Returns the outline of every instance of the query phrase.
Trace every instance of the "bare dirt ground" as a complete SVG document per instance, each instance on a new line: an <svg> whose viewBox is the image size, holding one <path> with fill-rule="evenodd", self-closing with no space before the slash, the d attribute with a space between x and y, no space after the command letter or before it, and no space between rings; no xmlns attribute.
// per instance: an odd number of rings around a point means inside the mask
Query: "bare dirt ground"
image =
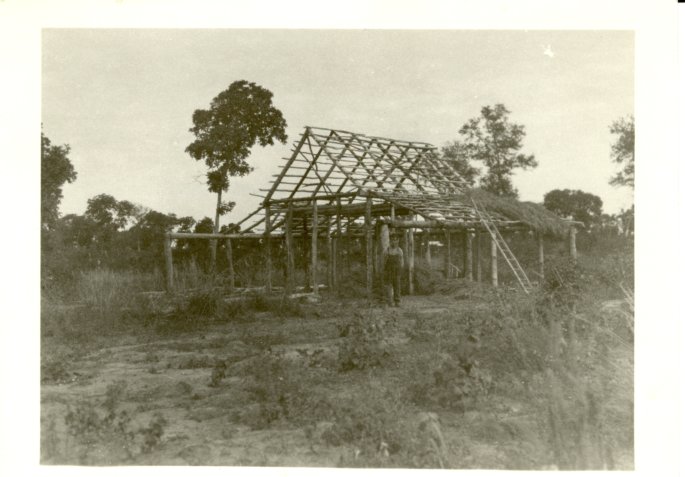
<svg viewBox="0 0 685 477"><path fill-rule="evenodd" d="M42 463L107 465L125 464L260 466L345 466L539 469L556 468L554 450L549 441L544 368L502 378L496 367L513 358L483 331L473 363L484 370L480 388L467 392L465 382L462 390L446 396L433 379L441 356L468 337L474 313L488 313L489 303L466 296L405 297L401 308L371 306L360 300L332 300L306 305L304 316L279 316L272 312L255 312L250 319L204 323L186 331L156 326L91 342L75 348L50 337L43 337L44 362L60 363L41 387L42 429ZM349 339L340 321L357 313L383 327L383 339L372 344L381 346L378 362L343 372L339 348ZM611 459L615 468L632 468L632 450L615 442ZM631 357L611 349L612 356L632 367ZM421 380L430 378L437 388L419 386Z"/></svg>

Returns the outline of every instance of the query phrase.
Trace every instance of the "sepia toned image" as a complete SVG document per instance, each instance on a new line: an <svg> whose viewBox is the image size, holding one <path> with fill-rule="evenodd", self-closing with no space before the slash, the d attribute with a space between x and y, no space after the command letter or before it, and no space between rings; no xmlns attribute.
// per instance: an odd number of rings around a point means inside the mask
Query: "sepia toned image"
<svg viewBox="0 0 685 477"><path fill-rule="evenodd" d="M617 30L43 29L41 41L41 182L40 461L42 465L144 465L536 470L634 470L634 32Z"/></svg>

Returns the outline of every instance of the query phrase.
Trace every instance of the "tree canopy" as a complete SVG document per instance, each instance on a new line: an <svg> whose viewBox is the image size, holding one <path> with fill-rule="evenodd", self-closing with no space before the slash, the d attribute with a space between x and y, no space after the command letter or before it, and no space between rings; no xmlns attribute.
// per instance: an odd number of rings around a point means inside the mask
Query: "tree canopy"
<svg viewBox="0 0 685 477"><path fill-rule="evenodd" d="M525 126L509 122L510 111L501 103L494 106L484 106L479 117L470 119L459 131L463 138L462 142L466 154L470 159L484 163L487 169L485 176L481 178L480 186L485 190L499 196L505 196L518 197L518 192L512 183L511 178L515 169L535 168L538 164L533 155L526 155L518 152L523 148L522 142L525 135Z"/></svg>
<svg viewBox="0 0 685 477"><path fill-rule="evenodd" d="M41 132L41 224L43 229L49 229L54 227L59 217L59 206L63 197L62 189L65 183L71 183L76 180L77 174L68 156L70 152L70 145L53 145L48 137Z"/></svg>
<svg viewBox="0 0 685 477"><path fill-rule="evenodd" d="M268 90L254 83L241 80L233 83L213 99L208 110L199 109L194 112L192 118L193 126L190 130L196 138L185 150L196 160L203 160L208 167L207 182L210 192L218 193L227 191L229 186L228 177L244 176L254 169L247 162L252 147L257 143L262 146L273 145L275 140L285 143L287 136L285 130L287 124L281 112L272 103L273 94ZM232 207L220 204L221 212L227 212Z"/></svg>
<svg viewBox="0 0 685 477"><path fill-rule="evenodd" d="M543 203L546 208L560 216L583 222L587 227L600 221L602 216L602 209L603 203L600 197L580 190L572 190L566 189L562 190L556 189L545 194Z"/></svg>
<svg viewBox="0 0 685 477"><path fill-rule="evenodd" d="M452 141L443 146L442 151L442 158L448 162L451 166L464 180L471 187L475 185L476 179L481 171L470 163L468 153L464 145L458 141Z"/></svg>
<svg viewBox="0 0 685 477"><path fill-rule="evenodd" d="M616 186L625 186L634 187L635 134L634 119L632 115L625 118L621 118L613 122L610 127L610 133L617 135L616 141L612 144L611 153L612 160L623 168L617 174L610 179L610 184Z"/></svg>

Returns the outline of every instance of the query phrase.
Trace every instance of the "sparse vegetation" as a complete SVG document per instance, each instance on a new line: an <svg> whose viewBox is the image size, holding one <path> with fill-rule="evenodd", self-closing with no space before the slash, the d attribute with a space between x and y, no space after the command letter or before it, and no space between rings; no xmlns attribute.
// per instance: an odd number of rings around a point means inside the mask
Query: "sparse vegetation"
<svg viewBox="0 0 685 477"><path fill-rule="evenodd" d="M596 252L572 264L550 246L544 281L530 297L504 285L496 290L484 284L442 279L438 273L417 262L418 291L428 294L409 297L399 311L324 293L320 304L312 305L260 293L229 300L213 285L170 297L160 293L139 293L155 283L139 275L103 271L83 276L82 305L65 307L48 298L44 299L42 385L56 393L69 389L82 398L64 398L66 406L51 405L42 418L42 460L46 463L146 463L151 455L183 455L183 462L210 462L195 455L196 436L167 434L169 423L185 419L206 423L209 434L219 421L225 434L235 425L254 431L267 430L274 436L301 429L318 465L357 467L560 469L632 468L632 360L633 314L631 250L623 238L590 237L579 233L578 241ZM116 384L109 387L103 400L89 389L103 377L84 363L126 362L137 374L126 371L128 386ZM266 463L266 457L246 454L236 460L217 456L215 463ZM535 265L535 251L522 247L521 263ZM135 353L123 354L129 345Z"/></svg>

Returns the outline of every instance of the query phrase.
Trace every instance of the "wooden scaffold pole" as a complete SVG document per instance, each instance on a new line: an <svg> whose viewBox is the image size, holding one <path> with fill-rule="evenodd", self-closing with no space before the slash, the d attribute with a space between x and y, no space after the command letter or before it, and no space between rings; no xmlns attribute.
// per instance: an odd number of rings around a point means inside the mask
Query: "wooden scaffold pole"
<svg viewBox="0 0 685 477"><path fill-rule="evenodd" d="M265 289L266 293L270 293L272 289L272 274L271 251L271 225L270 204L264 205L265 215L264 248L266 278Z"/></svg>
<svg viewBox="0 0 685 477"><path fill-rule="evenodd" d="M294 289L294 256L293 247L292 224L293 207L292 202L288 204L288 209L286 215L285 229L286 251L286 293L291 294Z"/></svg>
<svg viewBox="0 0 685 477"><path fill-rule="evenodd" d="M497 244L495 240L491 238L490 241L490 247L491 267L490 272L491 270L491 283L493 287L498 287L498 268L497 259L498 261L497 255L498 253L497 248Z"/></svg>
<svg viewBox="0 0 685 477"><path fill-rule="evenodd" d="M371 197L367 197L366 202L365 222L366 236L365 244L366 252L366 284L367 298L372 300L373 288L373 245L372 241L373 237L373 226L371 220L371 211L372 201Z"/></svg>
<svg viewBox="0 0 685 477"><path fill-rule="evenodd" d="M225 246L226 248L226 254L228 271L228 275L229 283L228 285L230 293L234 291L235 285L235 273L233 260L232 239L228 238L227 237Z"/></svg>
<svg viewBox="0 0 685 477"><path fill-rule="evenodd" d="M318 294L317 267L318 252L317 248L318 230L318 205L316 200L313 200L312 207L312 219L311 242L311 269L310 273L311 279L311 286L313 294Z"/></svg>
<svg viewBox="0 0 685 477"><path fill-rule="evenodd" d="M464 249L465 247L464 256L465 261L464 268L464 275L467 280L473 281L473 237L472 232L467 230L464 234Z"/></svg>

